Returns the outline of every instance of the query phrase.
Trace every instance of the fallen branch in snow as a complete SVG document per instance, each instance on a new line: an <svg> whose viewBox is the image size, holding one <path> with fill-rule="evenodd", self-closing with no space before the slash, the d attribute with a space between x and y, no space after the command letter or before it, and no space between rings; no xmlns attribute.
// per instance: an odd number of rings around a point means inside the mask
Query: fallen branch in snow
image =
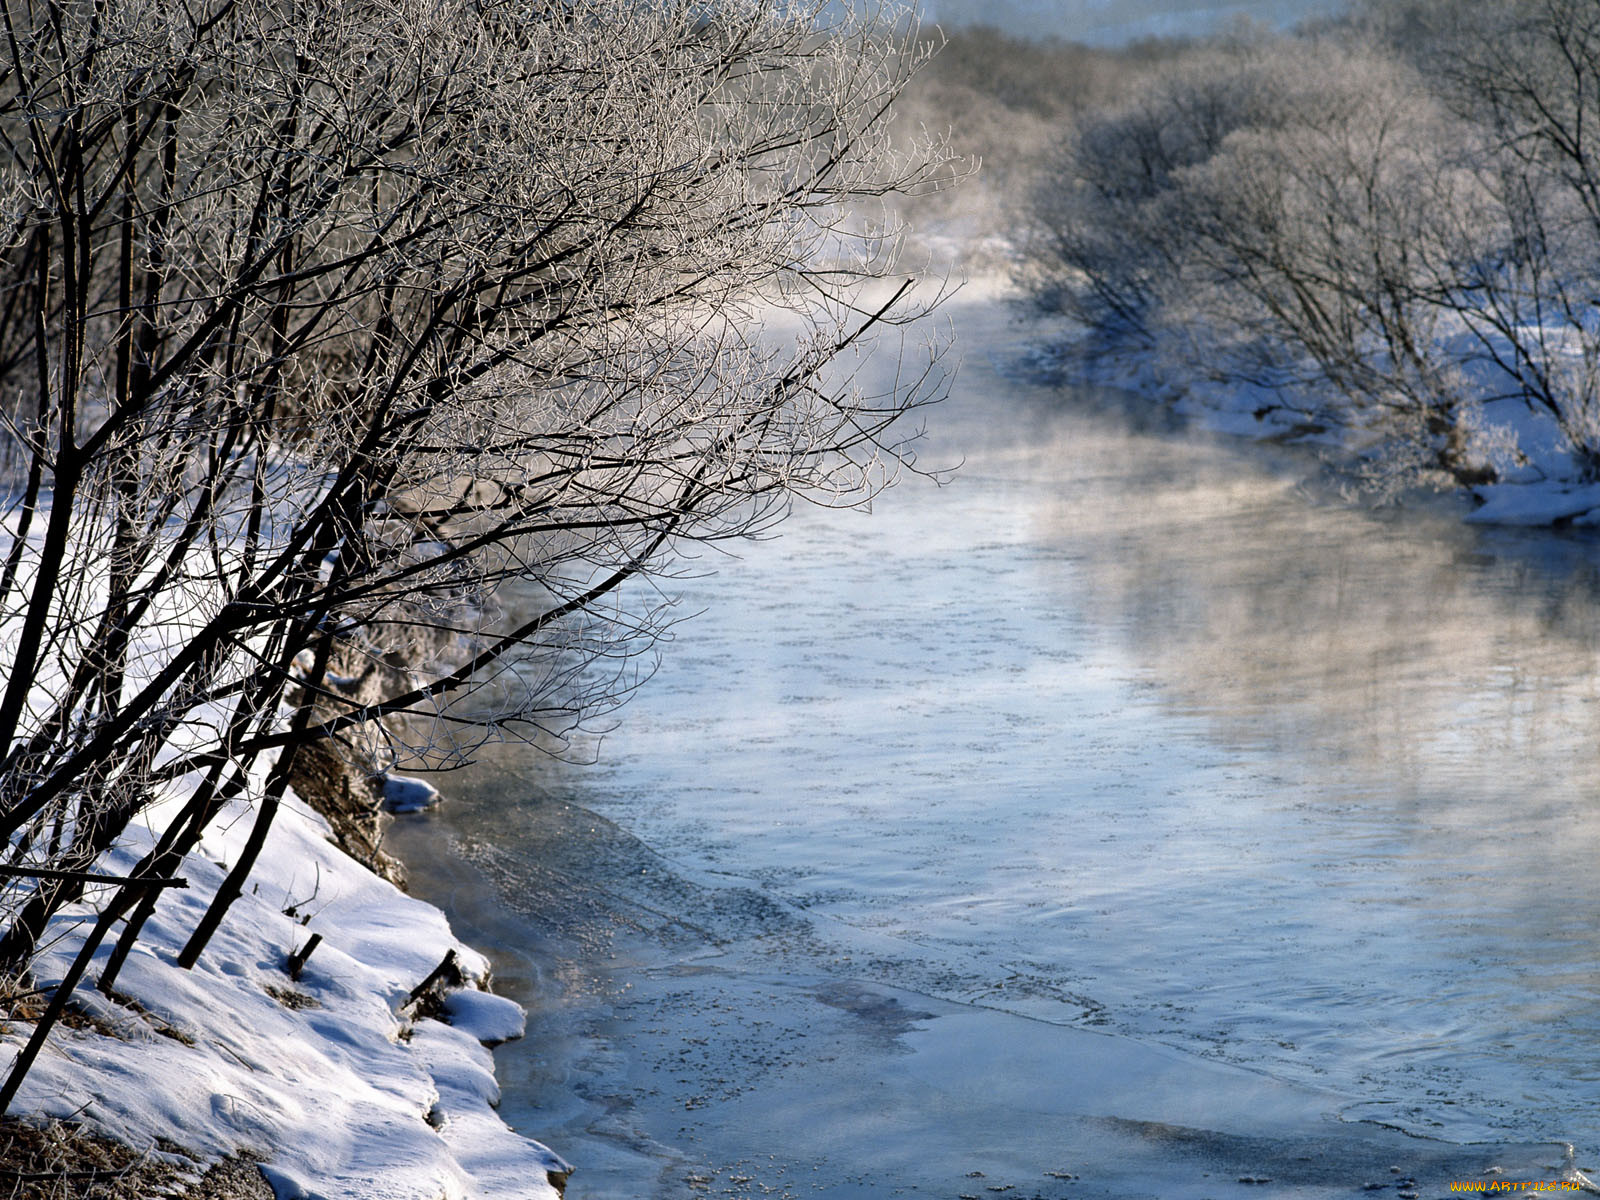
<svg viewBox="0 0 1600 1200"><path fill-rule="evenodd" d="M39 867L21 867L0 865L0 876L58 879L77 882L125 884L158 888L188 888L187 879L143 875L123 876L95 872Z"/></svg>

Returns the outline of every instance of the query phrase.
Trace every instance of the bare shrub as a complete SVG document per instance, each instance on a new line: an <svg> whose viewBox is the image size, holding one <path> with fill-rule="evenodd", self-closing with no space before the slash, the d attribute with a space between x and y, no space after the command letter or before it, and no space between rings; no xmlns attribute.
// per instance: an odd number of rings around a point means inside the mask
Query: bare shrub
<svg viewBox="0 0 1600 1200"><path fill-rule="evenodd" d="M1148 78L1123 102L1085 114L1066 131L1058 147L1034 181L1026 220L1018 234L1019 278L1043 306L1066 312L1088 324L1141 340L1149 339L1149 321L1165 281L1178 271L1186 248L1167 222L1180 172L1206 162L1233 131L1271 121L1276 97L1265 88L1262 46L1249 42L1192 51Z"/></svg>

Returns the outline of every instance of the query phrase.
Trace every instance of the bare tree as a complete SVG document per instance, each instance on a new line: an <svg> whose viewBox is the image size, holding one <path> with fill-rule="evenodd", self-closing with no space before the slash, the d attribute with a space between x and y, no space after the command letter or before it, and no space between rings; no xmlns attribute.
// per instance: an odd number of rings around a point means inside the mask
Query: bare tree
<svg viewBox="0 0 1600 1200"><path fill-rule="evenodd" d="M1420 35L1413 52L1447 104L1478 132L1472 164L1488 213L1469 225L1449 214L1453 271L1429 297L1469 330L1479 354L1498 368L1514 393L1555 423L1582 473L1600 474L1600 325L1595 318L1595 295L1600 286L1600 172L1595 131L1600 109L1600 10L1585 0L1535 0L1529 3L1490 3L1454 16L1426 3L1400 9Z"/></svg>
<svg viewBox="0 0 1600 1200"><path fill-rule="evenodd" d="M1175 211L1182 215L1182 174L1212 159L1232 132L1273 122L1275 95L1264 87L1268 48L1253 40L1198 49L1151 74L1125 99L1084 114L1073 122L1037 178L1019 236L1018 256L1020 281L1047 307L1060 310L1117 337L1150 346L1163 294L1181 270L1189 248L1170 220Z"/></svg>
<svg viewBox="0 0 1600 1200"><path fill-rule="evenodd" d="M1470 485L1491 481L1499 468L1483 454L1485 404L1520 399L1563 447L1562 473L1592 480L1600 471L1600 320L1595 319L1600 243L1600 184L1594 131L1600 119L1600 10L1589 0L1506 0L1467 6L1436 0L1375 0L1319 37L1234 40L1196 49L1121 107L1080 118L1035 197L1022 255L1022 277L1043 304L1064 309L1109 339L1162 360L1166 367L1276 393L1321 425L1343 427L1357 443L1383 445L1388 481L1422 472ZM1510 424L1486 441L1516 439Z"/></svg>
<svg viewBox="0 0 1600 1200"><path fill-rule="evenodd" d="M94 931L38 1032L40 1037L115 920L131 913L119 956L209 819L240 796L258 811L250 843L182 957L191 965L252 866L302 747L317 742L447 760L500 731L560 738L629 688L629 663L662 629L662 609L630 581L661 576L684 541L744 537L779 520L794 497L858 503L907 462L897 420L938 393L931 368L877 397L824 368L864 336L913 316L904 286L868 296L860 286L886 275L893 230L847 234L849 208L929 179L938 147L890 145L883 115L920 57L894 14L844 15L832 4L694 0L205 0L37 0L6 6L0 92L0 393L10 474L0 608L7 674L0 695L0 827L5 845L0 961L22 971L55 913L94 884L93 864L153 802L177 788L187 799L128 878L108 884ZM763 338L762 313L797 317L798 335ZM15 1092L26 1055L0 1094L0 1110ZM518 607L495 601L515 581Z"/></svg>
<svg viewBox="0 0 1600 1200"><path fill-rule="evenodd" d="M1470 166L1473 133L1447 115L1414 72L1374 47L1301 42L1283 45L1267 64L1274 119L1239 131L1207 162L1184 173L1181 191L1168 207L1169 222L1186 246L1185 279L1174 292L1186 301L1167 313L1217 332L1206 355L1217 374L1273 381L1301 392L1331 396L1332 421L1412 447L1428 447L1431 467L1470 474L1457 428L1464 402L1453 326L1432 296L1454 270L1442 224L1478 228L1488 200Z"/></svg>

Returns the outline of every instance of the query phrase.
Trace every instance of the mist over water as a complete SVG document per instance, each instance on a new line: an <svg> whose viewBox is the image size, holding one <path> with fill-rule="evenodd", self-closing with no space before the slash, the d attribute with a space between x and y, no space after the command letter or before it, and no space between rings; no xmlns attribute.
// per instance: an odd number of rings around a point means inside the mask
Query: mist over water
<svg viewBox="0 0 1600 1200"><path fill-rule="evenodd" d="M532 1009L528 1039L498 1051L507 1118L579 1164L568 1196L815 1195L1233 1196L1273 1179L1273 1195L1342 1196L1415 1178L1429 1195L1496 1165L1511 1179L1556 1179L1570 1140L1585 1166L1600 1143L1600 983L1592 915L1600 906L1600 822L1593 810L1600 634L1593 535L1476 531L1446 504L1373 514L1330 495L1311 460L1143 425L1106 397L1033 387L1016 370L1017 331L1001 302L969 291L947 312L963 333L967 364L922 459L965 464L946 488L911 479L864 513L801 509L778 537L685 582L684 624L654 677L582 768L508 750L449 782L446 808L393 834L422 894L445 899L460 932L493 954L503 987Z"/></svg>

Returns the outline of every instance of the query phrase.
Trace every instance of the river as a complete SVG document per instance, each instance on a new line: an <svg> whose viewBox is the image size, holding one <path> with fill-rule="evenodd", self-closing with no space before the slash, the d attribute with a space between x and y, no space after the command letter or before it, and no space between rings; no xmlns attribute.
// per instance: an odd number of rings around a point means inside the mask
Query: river
<svg viewBox="0 0 1600 1200"><path fill-rule="evenodd" d="M1475 529L1444 499L1376 512L1338 497L1306 454L1209 438L1094 396L1031 384L1015 365L1029 334L992 293L974 288L948 306L966 358L950 400L931 415L924 464L962 463L945 487L911 477L863 512L800 507L776 539L702 561L681 586L689 619L585 767L505 748L445 780L446 805L395 825L388 844L412 866L414 891L445 906L461 935L495 958L500 987L530 1008L529 1037L497 1051L507 1120L575 1162L571 1200L699 1195L1020 1197L1446 1194L1453 1179L1551 1180L1600 1152L1599 816L1595 808L1598 556L1593 534Z"/></svg>

